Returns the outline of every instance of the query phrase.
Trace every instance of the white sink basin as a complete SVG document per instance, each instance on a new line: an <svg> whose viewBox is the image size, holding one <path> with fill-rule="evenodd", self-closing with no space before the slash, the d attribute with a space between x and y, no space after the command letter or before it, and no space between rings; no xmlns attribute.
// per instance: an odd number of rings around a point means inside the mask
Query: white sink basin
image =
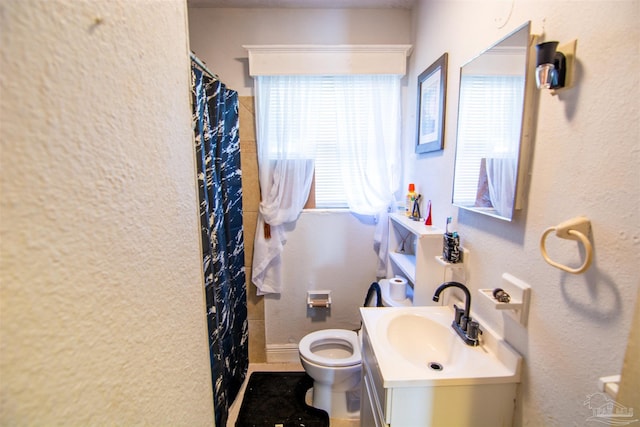
<svg viewBox="0 0 640 427"><path fill-rule="evenodd" d="M419 367L423 367L431 362L430 368L443 370L445 366L450 367L462 353L461 348L455 340L461 340L455 333L453 334L450 326L446 326L425 316L414 314L391 315L383 320L386 331L386 338L391 348L398 352L403 358Z"/></svg>
<svg viewBox="0 0 640 427"><path fill-rule="evenodd" d="M451 326L454 316L453 310L448 307L431 306L427 307L377 308L361 308L363 323L369 335L370 343L385 381L385 386L450 385L509 383L519 382L521 358L512 348L481 323L482 334L480 346L474 347L466 345Z"/></svg>

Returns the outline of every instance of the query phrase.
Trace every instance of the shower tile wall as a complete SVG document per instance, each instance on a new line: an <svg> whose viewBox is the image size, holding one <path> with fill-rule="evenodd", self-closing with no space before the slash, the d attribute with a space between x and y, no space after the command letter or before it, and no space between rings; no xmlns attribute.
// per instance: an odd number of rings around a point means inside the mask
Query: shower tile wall
<svg viewBox="0 0 640 427"><path fill-rule="evenodd" d="M265 332L264 298L256 295L256 288L251 281L251 267L253 256L253 248L258 209L260 198L256 145L254 107L254 97L248 96L239 96L239 110L242 180L243 190L243 219L245 250L245 262L247 286L247 302L249 329L249 363L266 363Z"/></svg>

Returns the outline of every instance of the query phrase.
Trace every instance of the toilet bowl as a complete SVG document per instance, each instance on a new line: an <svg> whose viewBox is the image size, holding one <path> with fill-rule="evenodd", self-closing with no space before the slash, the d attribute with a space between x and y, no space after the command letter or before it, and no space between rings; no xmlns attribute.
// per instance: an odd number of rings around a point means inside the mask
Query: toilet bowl
<svg viewBox="0 0 640 427"><path fill-rule="evenodd" d="M327 411L331 418L348 419L359 419L361 370L362 361L361 352L361 339L355 331L340 329L326 329L316 331L308 334L301 339L298 346L300 360L307 374L314 380L312 406ZM412 306L413 289L408 286L406 298L400 301L390 298L389 283L387 279L382 279L379 283L381 301L383 306ZM365 306L368 302L365 297Z"/></svg>
<svg viewBox="0 0 640 427"><path fill-rule="evenodd" d="M350 419L359 419L361 369L362 361L358 334L354 331L339 329L326 329L309 333L299 341L299 354L301 362L306 372L314 381L312 396L312 406L326 411L331 418Z"/></svg>

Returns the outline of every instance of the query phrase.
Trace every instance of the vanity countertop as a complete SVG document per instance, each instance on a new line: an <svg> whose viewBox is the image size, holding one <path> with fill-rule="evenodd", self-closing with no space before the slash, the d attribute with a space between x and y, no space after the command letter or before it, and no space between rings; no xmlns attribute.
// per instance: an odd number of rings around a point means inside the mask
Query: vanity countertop
<svg viewBox="0 0 640 427"><path fill-rule="evenodd" d="M381 374L385 388L483 384L516 383L520 381L522 357L492 331L482 326L481 346L473 347L465 344L450 325L454 317L452 308L443 306L428 306L423 307L364 307L360 309L368 342L374 355Z"/></svg>

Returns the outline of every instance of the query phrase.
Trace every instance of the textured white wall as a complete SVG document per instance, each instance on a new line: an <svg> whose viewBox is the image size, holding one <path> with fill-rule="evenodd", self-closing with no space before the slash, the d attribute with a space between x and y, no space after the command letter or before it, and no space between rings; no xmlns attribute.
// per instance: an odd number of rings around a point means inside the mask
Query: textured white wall
<svg viewBox="0 0 640 427"><path fill-rule="evenodd" d="M284 291L279 295L265 297L266 344L297 344L300 339L309 332L321 329L334 328L354 329L359 327L361 321L359 310L363 303L369 286L376 278L377 257L373 249L373 234L375 227L371 217L358 218L347 211L338 212L314 211L309 210L302 213L295 226L288 226L289 235L282 256ZM306 290L331 289L333 303L330 310L320 308L306 309Z"/></svg>
<svg viewBox="0 0 640 427"><path fill-rule="evenodd" d="M434 225L443 226L448 215L454 216L464 245L472 251L469 285L474 289L499 286L501 273L508 272L532 285L533 293L528 329L522 329L476 298L471 307L504 333L525 357L524 373L515 425L546 426L583 425L592 412L583 404L588 394L597 391L597 377L620 373L640 278L640 169L639 57L640 39L640 1L505 1L421 1L414 15L414 52L410 60L411 77L409 88L416 86L416 76L446 51L449 55L445 151L419 156L414 155L415 97L407 97L404 150L407 167L405 182L416 182L417 190L433 201ZM530 19L534 32L562 43L578 38L576 87L555 97L546 92L540 94L529 192L525 209L510 223L453 208L451 198L457 118L459 67L497 40ZM543 261L538 246L541 233L548 227L578 215L588 215L593 225L594 262L587 274L573 275L556 270ZM560 242L549 236L548 249L557 260L576 266L581 262L580 251L575 242Z"/></svg>
<svg viewBox="0 0 640 427"><path fill-rule="evenodd" d="M0 425L213 425L213 411L200 257L190 105L186 4L180 0L113 0L77 1L11 0L0 4L1 68L1 258Z"/></svg>

